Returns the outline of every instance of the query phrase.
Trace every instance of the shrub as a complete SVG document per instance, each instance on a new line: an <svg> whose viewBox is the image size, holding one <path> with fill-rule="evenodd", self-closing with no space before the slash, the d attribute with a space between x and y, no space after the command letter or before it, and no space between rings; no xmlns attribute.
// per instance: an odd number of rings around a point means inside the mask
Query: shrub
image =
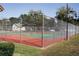
<svg viewBox="0 0 79 59"><path fill-rule="evenodd" d="M13 43L5 42L1 42L0 45L0 56L12 56L14 51L15 45Z"/></svg>

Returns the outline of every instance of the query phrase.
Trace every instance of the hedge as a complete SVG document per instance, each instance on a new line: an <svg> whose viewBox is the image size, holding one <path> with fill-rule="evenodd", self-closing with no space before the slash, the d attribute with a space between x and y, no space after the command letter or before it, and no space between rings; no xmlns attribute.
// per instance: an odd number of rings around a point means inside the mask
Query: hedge
<svg viewBox="0 0 79 59"><path fill-rule="evenodd" d="M15 48L15 45L13 43L7 42L1 42L0 45L0 56L12 56Z"/></svg>

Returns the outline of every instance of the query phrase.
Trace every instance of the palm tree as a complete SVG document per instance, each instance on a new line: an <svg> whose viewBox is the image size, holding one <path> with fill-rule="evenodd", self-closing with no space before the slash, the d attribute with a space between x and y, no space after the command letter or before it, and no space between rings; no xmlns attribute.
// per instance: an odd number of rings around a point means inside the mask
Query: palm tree
<svg viewBox="0 0 79 59"><path fill-rule="evenodd" d="M60 20L62 20L66 22L67 22L66 29L66 38L68 41L68 23L72 23L73 25L73 20L75 16L75 14L74 16L75 12L70 6L69 8L67 3L66 7L61 7L56 13L56 18ZM73 15L73 16L72 17L72 15Z"/></svg>
<svg viewBox="0 0 79 59"><path fill-rule="evenodd" d="M62 20L68 22L72 21L72 18L73 20L75 16L75 12L77 11L75 11L71 8L70 7L66 8L67 7L62 7L59 9L58 10L56 13L56 18L60 20Z"/></svg>

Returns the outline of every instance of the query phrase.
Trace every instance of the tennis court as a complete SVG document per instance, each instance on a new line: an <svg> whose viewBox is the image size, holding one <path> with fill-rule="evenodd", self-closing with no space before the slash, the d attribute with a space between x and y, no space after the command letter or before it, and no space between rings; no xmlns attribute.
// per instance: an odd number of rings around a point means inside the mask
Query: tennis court
<svg viewBox="0 0 79 59"><path fill-rule="evenodd" d="M66 40L66 33L67 35L66 30L66 25L62 26L61 24L61 29L59 26L59 30L55 31L52 31L46 30L50 27L46 27L43 32L43 28L42 30L40 26L38 30L38 27L35 28L37 28L35 31L34 27L30 26L32 27L29 27L25 26L27 27L25 31L20 31L22 30L18 31L17 30L15 31L11 30L12 28L13 27L6 26L3 28L4 27L0 27L1 28L0 33L0 40L6 41L19 43L31 46L44 47L51 45L51 44L64 41L65 38ZM69 37L75 34L76 32L76 34L79 33L79 27L77 27L71 24L69 24L68 28L69 26L68 31L68 37ZM33 28L33 30L32 31L29 29ZM55 25L54 27L56 27Z"/></svg>
<svg viewBox="0 0 79 59"><path fill-rule="evenodd" d="M0 39L5 41L9 41L13 42L20 43L28 45L42 47L43 46L47 46L54 43L63 41L65 38L65 34L66 36L65 32L43 32L45 33L39 32L20 32L6 31L0 31Z"/></svg>

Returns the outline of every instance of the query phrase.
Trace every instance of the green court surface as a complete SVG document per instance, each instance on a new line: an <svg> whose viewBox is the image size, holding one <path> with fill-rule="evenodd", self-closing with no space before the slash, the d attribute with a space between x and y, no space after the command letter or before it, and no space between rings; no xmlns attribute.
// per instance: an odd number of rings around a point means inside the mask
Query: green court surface
<svg viewBox="0 0 79 59"><path fill-rule="evenodd" d="M19 32L7 31L0 31L0 35L19 35L31 37L36 38L43 38L41 37L46 38L56 38L65 36L65 32L52 32L41 34L43 33L33 32Z"/></svg>
<svg viewBox="0 0 79 59"><path fill-rule="evenodd" d="M40 34L36 33L30 34L31 33L26 34L22 33L25 35L37 38L43 38L41 37L46 38L54 38L61 37L65 35L65 33L58 33L60 32L56 33L57 32L50 34L52 33L46 33L48 34L44 33L46 34Z"/></svg>

